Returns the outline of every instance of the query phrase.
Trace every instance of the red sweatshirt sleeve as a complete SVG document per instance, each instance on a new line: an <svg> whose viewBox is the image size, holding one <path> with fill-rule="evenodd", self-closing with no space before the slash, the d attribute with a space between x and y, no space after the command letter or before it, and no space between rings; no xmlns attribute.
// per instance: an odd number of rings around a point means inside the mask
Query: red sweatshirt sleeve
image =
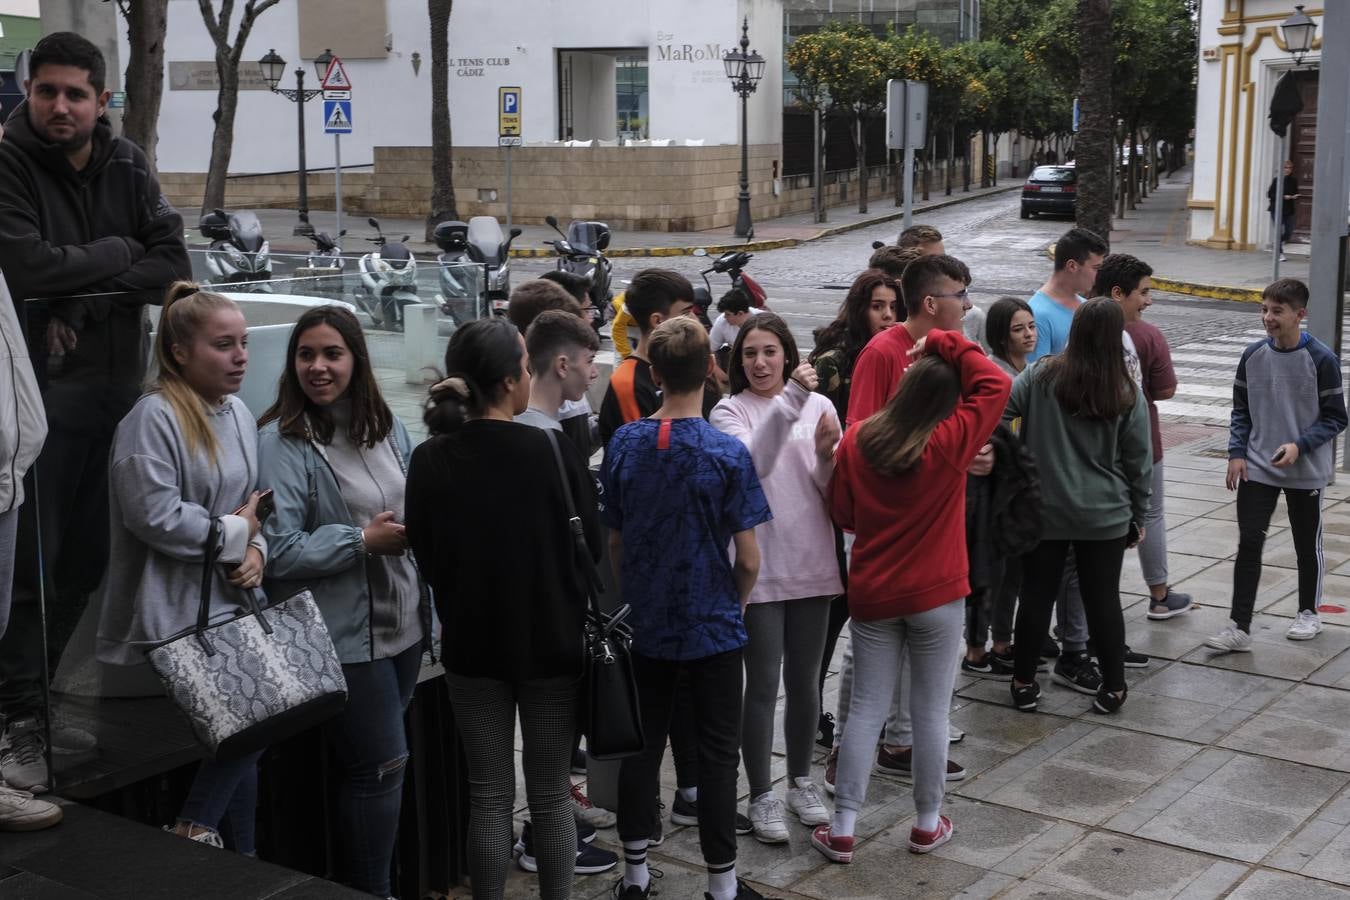
<svg viewBox="0 0 1350 900"><path fill-rule="evenodd" d="M853 468L852 454L855 447L854 438L855 432L851 430L846 432L836 451L834 468L829 485L829 507L832 520L840 528L850 532L854 530L854 503L852 489L849 478Z"/></svg>
<svg viewBox="0 0 1350 900"><path fill-rule="evenodd" d="M863 349L855 363L850 390L850 398L845 426L850 427L864 421L882 408L894 392L895 386L899 379L899 373L893 372L891 362L887 354L870 344Z"/></svg>
<svg viewBox="0 0 1350 900"><path fill-rule="evenodd" d="M934 447L944 454L958 469L965 472L979 450L989 438L1001 418L1011 390L1011 380L983 351L979 346L955 331L933 331L928 334L925 346L926 354L939 355L959 370L962 386L962 398L953 414L939 424L932 437Z"/></svg>

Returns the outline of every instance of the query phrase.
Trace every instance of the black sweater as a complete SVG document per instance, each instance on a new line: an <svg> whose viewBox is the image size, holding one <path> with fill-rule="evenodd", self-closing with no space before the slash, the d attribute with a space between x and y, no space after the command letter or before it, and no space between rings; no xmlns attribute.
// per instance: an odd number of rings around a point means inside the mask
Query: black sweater
<svg viewBox="0 0 1350 900"><path fill-rule="evenodd" d="M443 660L448 671L461 675L511 681L581 674L582 632L587 596L575 560L561 484L549 442L543 430L526 424L475 419L449 435L433 436L412 453L405 504L408 540L423 575L431 585L443 629ZM600 557L600 533L594 482L579 451L568 440L559 441L574 498L593 558Z"/></svg>

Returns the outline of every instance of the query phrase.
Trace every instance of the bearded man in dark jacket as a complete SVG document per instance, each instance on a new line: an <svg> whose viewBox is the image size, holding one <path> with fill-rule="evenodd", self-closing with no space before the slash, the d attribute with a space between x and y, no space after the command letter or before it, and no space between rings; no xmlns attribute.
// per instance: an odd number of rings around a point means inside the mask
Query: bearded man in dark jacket
<svg viewBox="0 0 1350 900"><path fill-rule="evenodd" d="M164 198L141 148L113 134L105 113L110 95L105 88L105 63L99 50L82 36L64 31L44 37L31 54L25 100L8 119L0 146L0 267L17 302L40 379L50 429L47 442L29 478L37 481L20 518L12 618L0 645L0 712L7 722L0 746L0 774L11 787L38 792L51 788L44 755L42 633L38 588L45 577L51 669L106 567L108 506L107 459L115 427L140 394L149 346L146 303L160 303L169 284L191 276L181 217ZM55 720L51 722L54 760L73 762L94 752L93 736ZM38 534L45 572L38 569Z"/></svg>

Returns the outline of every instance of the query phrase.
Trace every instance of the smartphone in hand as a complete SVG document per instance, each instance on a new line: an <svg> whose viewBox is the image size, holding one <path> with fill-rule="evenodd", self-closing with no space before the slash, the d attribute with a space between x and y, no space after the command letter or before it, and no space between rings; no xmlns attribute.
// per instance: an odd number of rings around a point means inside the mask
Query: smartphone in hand
<svg viewBox="0 0 1350 900"><path fill-rule="evenodd" d="M1278 463L1282 461L1287 454L1286 448L1282 447L1272 456L1272 463Z"/></svg>
<svg viewBox="0 0 1350 900"><path fill-rule="evenodd" d="M266 489L260 493L256 509L256 517L260 525L265 522L268 517L275 509L275 503L273 489ZM235 515L242 515L247 507L247 503L235 510Z"/></svg>

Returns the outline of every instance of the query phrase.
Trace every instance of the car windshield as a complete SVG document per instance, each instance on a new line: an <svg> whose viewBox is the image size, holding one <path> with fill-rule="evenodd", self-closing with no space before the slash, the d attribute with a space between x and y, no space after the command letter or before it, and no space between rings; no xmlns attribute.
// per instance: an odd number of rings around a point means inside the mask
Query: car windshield
<svg viewBox="0 0 1350 900"><path fill-rule="evenodd" d="M1035 169L1029 180L1041 182L1074 182L1076 178L1075 168L1043 166Z"/></svg>

